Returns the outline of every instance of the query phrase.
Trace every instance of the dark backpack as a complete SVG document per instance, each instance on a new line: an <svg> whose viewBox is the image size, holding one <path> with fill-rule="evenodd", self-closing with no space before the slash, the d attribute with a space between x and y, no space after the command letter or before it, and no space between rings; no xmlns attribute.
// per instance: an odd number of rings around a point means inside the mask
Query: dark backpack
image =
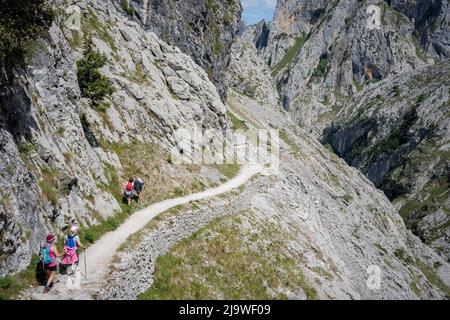
<svg viewBox="0 0 450 320"><path fill-rule="evenodd" d="M143 185L144 185L144 182L141 180L136 180L134 183L134 188L137 190L141 190Z"/></svg>

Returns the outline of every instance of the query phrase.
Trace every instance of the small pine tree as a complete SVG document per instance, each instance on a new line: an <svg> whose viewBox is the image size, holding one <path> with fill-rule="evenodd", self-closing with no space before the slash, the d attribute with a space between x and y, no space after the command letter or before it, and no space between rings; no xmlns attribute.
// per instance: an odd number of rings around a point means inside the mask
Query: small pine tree
<svg viewBox="0 0 450 320"><path fill-rule="evenodd" d="M84 42L83 52L84 56L81 60L77 61L77 71L78 81L82 97L89 98L94 106L98 105L103 100L105 96L110 95L114 92L111 82L108 78L100 73L99 69L105 65L107 61L107 57L98 51L93 49L92 37L87 37Z"/></svg>
<svg viewBox="0 0 450 320"><path fill-rule="evenodd" d="M45 36L53 18L53 14L51 9L51 5L45 0L0 0L0 63L1 67L11 67L16 64L22 62L23 56L30 42L31 41L40 37Z"/></svg>

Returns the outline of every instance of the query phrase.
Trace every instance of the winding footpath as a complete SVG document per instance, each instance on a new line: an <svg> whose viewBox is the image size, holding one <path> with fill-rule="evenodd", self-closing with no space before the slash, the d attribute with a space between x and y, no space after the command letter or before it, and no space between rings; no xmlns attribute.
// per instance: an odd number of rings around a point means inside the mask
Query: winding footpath
<svg viewBox="0 0 450 320"><path fill-rule="evenodd" d="M193 194L182 197L165 200L154 204L133 214L122 224L115 230L105 234L85 251L80 256L80 269L84 275L84 261L87 260L87 278L83 277L80 289L69 290L62 281L55 284L51 292L46 294L42 293L43 287L34 288L22 295L34 299L90 299L95 298L95 294L101 287L109 272L109 266L113 257L117 251L120 245L126 241L128 237L142 229L153 219L160 214L174 207L194 201L213 197L230 191L244 184L255 175L262 172L264 168L259 165L247 165L242 168L236 177L217 187Z"/></svg>

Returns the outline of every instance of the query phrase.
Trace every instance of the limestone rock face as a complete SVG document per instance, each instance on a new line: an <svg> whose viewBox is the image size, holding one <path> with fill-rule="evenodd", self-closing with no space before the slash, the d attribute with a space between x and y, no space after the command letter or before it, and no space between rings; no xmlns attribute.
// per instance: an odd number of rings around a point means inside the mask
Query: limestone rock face
<svg viewBox="0 0 450 320"><path fill-rule="evenodd" d="M254 25L246 26L241 27L241 31L240 38L253 43L258 50L263 49L267 46L269 38L270 27L270 23L266 23L263 19L258 24Z"/></svg>
<svg viewBox="0 0 450 320"><path fill-rule="evenodd" d="M270 26L269 38L265 47L259 48L258 53L269 66L284 108L289 111L294 121L327 144L331 145L337 154L364 172L393 202L412 231L448 259L448 220L445 213L448 209L448 185L446 175L448 164L446 153L449 133L445 128L449 120L447 109L449 30L449 1L306 1L278 1L274 19ZM241 36L256 43L258 26L251 26Z"/></svg>
<svg viewBox="0 0 450 320"><path fill-rule="evenodd" d="M138 1L130 0L129 5L134 8L141 22L145 22L146 27L167 43L177 46L185 53L191 56L196 63L208 71L210 78L218 89L219 93L224 100L226 96L226 82L223 76L229 61L229 51L233 38L239 31L242 8L239 0L191 0L179 1L175 0L155 1ZM147 3L147 9L145 12L145 3Z"/></svg>
<svg viewBox="0 0 450 320"><path fill-rule="evenodd" d="M390 7L402 13L414 21L415 27L419 36L420 42L423 48L432 55L443 58L450 58L450 53L449 43L450 37L450 19L449 15L450 5L448 1L434 0L430 1L420 0L409 1L401 0L392 0L388 2Z"/></svg>
<svg viewBox="0 0 450 320"><path fill-rule="evenodd" d="M448 1L322 1L287 1L278 1L274 18L271 24L267 45L258 51L270 67L285 109L290 111L294 121L318 136L321 132L334 118L339 109L354 95L377 82L390 76L420 68L428 64L434 63L434 59L448 59L449 42L448 21L450 14Z"/></svg>
<svg viewBox="0 0 450 320"><path fill-rule="evenodd" d="M241 37L237 37L234 42L231 49L231 60L227 72L229 86L242 93L258 101L262 101L264 105L272 106L272 108L276 109L280 108L279 97L278 93L270 75L269 69L260 56L258 56L257 48L252 41L248 41Z"/></svg>
<svg viewBox="0 0 450 320"><path fill-rule="evenodd" d="M67 3L55 2L60 11L45 39L38 39L33 45L36 49L27 57L26 68L17 67L9 73L2 72L0 106L0 276L22 270L50 231L62 236L62 228L73 221L86 228L121 211L121 207L109 188L121 188L112 178L126 173L114 147L133 143L156 145L167 152L175 145L172 134L176 129L188 123L205 129L212 128L223 130L229 127L225 108L215 87L204 70L178 48L168 44L137 22L130 20L117 1L70 1L81 13L81 30L70 30L66 23L69 13ZM112 81L115 92L98 107L93 107L88 99L82 98L77 79L76 61L82 57L82 38L91 35L95 48L106 55L107 63L100 71Z"/></svg>
<svg viewBox="0 0 450 320"><path fill-rule="evenodd" d="M231 61L228 75L231 86L228 93L227 105L229 110L251 128L276 128L280 130L280 168L274 175L255 177L246 187L219 199L214 199L182 208L176 216L162 214L160 221L142 233L139 239L118 254L117 261L111 265L111 275L99 295L106 299L134 299L155 284L155 272L158 268L158 257L167 255L177 261L177 270L184 268L193 272L177 275L177 283L194 282L207 293L207 298L222 299L227 297L216 282L218 277L208 277L189 268L192 260L182 254L189 251L191 242L199 242L202 234L207 235L206 243L196 244L202 247L229 237L232 230L241 235L240 246L254 249L263 247L268 256L282 255L285 259L293 258L294 268L306 279L301 287L266 288L275 296L282 295L289 299L310 299L312 291L318 299L442 299L448 295L450 265L446 261L407 229L397 209L382 192L359 171L322 146L309 133L295 125L288 113L272 100L264 97L262 93L273 91L266 68L257 57L258 51L254 43L258 33L249 29L233 43ZM382 83L358 95L339 113L335 130L328 136L336 150L343 148L351 149L349 139L357 141L359 136L372 137L375 141L377 135L388 135L406 121L392 121L393 117L404 120L411 107L416 110L417 118L408 116L407 129L409 140L405 142L407 148L413 149L422 144L419 137L425 125L433 129L433 133L424 138L433 150L424 152L420 169L410 169L412 181L426 183L426 176L442 171L446 165L446 153L448 142L448 120L433 121L436 114L447 112L448 92L447 82L448 65L439 65L401 75L389 82ZM223 258L217 250L206 250L195 257L212 272L217 267L225 275L229 270L217 264ZM380 289L370 289L369 274L372 267L381 270ZM219 218L234 216L236 223L225 227L226 232L215 237ZM439 209L427 218L445 225L445 210ZM286 265L280 266L274 260L273 267L280 274L288 273ZM255 91L253 95L245 88L254 82L263 92ZM355 155L363 156L371 151L363 144ZM404 151L405 146L395 151L386 153L386 157ZM252 268L258 270L258 259L251 260ZM420 200L420 192L408 196ZM448 201L448 192L438 199ZM286 246L276 247L277 239ZM376 126L380 129L363 134L369 130ZM372 120L356 122L359 118ZM362 124L358 128L352 121ZM382 154L373 160L381 160Z"/></svg>
<svg viewBox="0 0 450 320"><path fill-rule="evenodd" d="M298 1L280 0L277 4L273 20L270 26L269 36L267 49L264 54L266 61L270 67L275 66L283 57L288 48L293 45L295 38L304 34L308 34L314 26L319 22L319 18L323 16L330 1L326 0L315 1L311 0Z"/></svg>
<svg viewBox="0 0 450 320"><path fill-rule="evenodd" d="M289 289L282 284L268 289L271 296L293 299L317 298L326 299L443 299L449 296L450 266L445 260L448 248L448 98L448 65L433 61L446 56L447 25L441 21L448 10L447 1L433 1L430 6L421 1L399 12L400 1L279 1L275 20L270 27L265 22L244 32L243 38L232 40L239 27L240 5L238 1L180 1L56 0L56 18L45 38L36 40L24 66L0 71L0 277L24 269L48 232L55 232L61 240L63 226L76 221L84 230L120 213L121 180L134 168L148 162L156 164L145 175L152 197L163 188L175 189L160 198L180 195L180 182L191 185L193 177L208 176L218 184L225 178L213 170L169 165L168 153L176 143L173 132L188 123L202 130L215 128L222 132L234 125L225 114L232 113L242 126L280 130L279 170L253 177L247 185L209 201L187 205L160 217L138 240L138 245L118 254L118 260L98 297L110 299L135 298L153 283L157 258L201 228L210 228L212 219L235 215L240 244L254 250L255 264L260 252L269 253L276 274L289 274L293 269L301 284ZM108 63L99 71L110 80L115 91L96 107L82 95L78 84L76 62L83 57L82 38L92 36L93 46L105 55ZM376 4L382 8L382 29L367 29L367 5ZM70 29L66 23L70 6L81 12L81 29ZM316 138L328 126L323 139L359 171L322 146ZM373 289L368 281L373 266L381 271L381 286ZM405 220L423 240L436 248L440 256L407 229L397 210L407 213ZM198 252L212 262L221 250ZM211 285L212 298L224 298L218 287ZM207 282L203 274L183 274L190 277ZM391 190L397 200L393 205L386 196ZM94 298L89 291L80 293L79 298Z"/></svg>
<svg viewBox="0 0 450 320"><path fill-rule="evenodd" d="M338 155L345 159L349 164L358 168L393 201L409 228L425 242L435 248L446 260L450 260L448 235L450 231L449 222L450 199L449 190L450 97L449 64L442 62L435 65L407 73L388 79L356 96L338 113L333 123L324 133L322 140L325 144L329 143Z"/></svg>
<svg viewBox="0 0 450 320"><path fill-rule="evenodd" d="M117 261L111 265L111 276L99 294L102 299L134 299L155 283L155 272L158 268L158 257L167 254L177 261L177 268L187 268L189 272L176 274L177 283L196 282L208 298L222 299L227 297L216 282L222 277L208 277L189 267L194 259L180 255L180 252L189 252L190 243L199 241L201 233L208 235L205 243L216 243L229 237L231 232L239 234L239 247L249 247L253 258L249 262L254 270L260 271L259 258L263 251L267 256L278 257L292 261L293 267L304 279L302 286L291 285L295 280L290 277L290 284L267 288L269 296L284 296L289 299L304 299L306 294L300 294L308 288L308 299L313 291L316 299L443 299L448 292L450 266L430 248L424 244L406 228L400 216L384 194L379 190L358 170L349 166L341 159L326 149L309 134L295 125L286 113L231 90L228 95L228 106L233 113L241 115L249 126L280 128L280 170L272 175L260 175L239 191L229 193L220 199L214 199L181 208L176 216L163 214L160 219L124 250L118 254ZM196 260L214 270L219 269L223 275L230 271L220 264L228 247L223 255L217 250L205 250L198 253ZM223 233L214 238L217 217L235 216L233 226L225 225ZM373 288L370 284L370 268L379 268L381 277L380 288ZM288 265L273 261L272 267L280 275L288 272ZM194 233L195 237L182 241Z"/></svg>

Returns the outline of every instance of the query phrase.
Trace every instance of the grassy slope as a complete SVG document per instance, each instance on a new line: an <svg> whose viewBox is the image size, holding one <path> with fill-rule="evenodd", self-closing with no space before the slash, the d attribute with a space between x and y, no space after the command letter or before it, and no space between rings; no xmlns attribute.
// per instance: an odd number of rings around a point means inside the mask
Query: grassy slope
<svg viewBox="0 0 450 320"><path fill-rule="evenodd" d="M308 285L304 278L298 265L299 260L290 255L284 241L275 226L261 221L250 213L242 213L242 215L217 219L178 244L166 254L158 258L155 273L155 281L152 287L140 295L139 299L273 299L286 299L285 289L296 293L301 287L309 299L317 298L315 290ZM248 224L252 225L251 229L245 228ZM272 241L266 241L267 237L271 237Z"/></svg>

